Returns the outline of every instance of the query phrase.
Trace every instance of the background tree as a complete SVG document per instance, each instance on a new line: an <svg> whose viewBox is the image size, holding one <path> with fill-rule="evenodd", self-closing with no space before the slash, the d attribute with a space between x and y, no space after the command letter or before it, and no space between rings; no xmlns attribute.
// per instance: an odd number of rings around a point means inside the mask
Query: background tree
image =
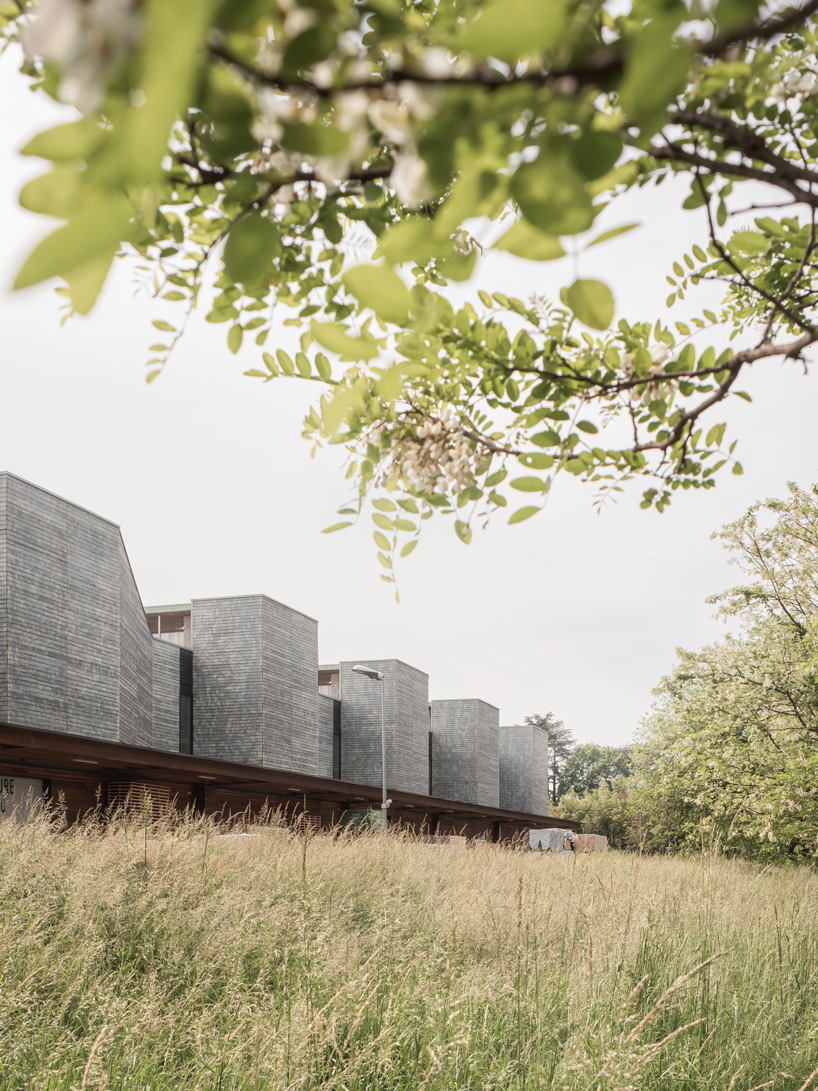
<svg viewBox="0 0 818 1091"><path fill-rule="evenodd" d="M806 492L791 484L788 498L756 504L741 518L718 534L746 575L746 582L712 599L735 628L723 641L696 652L680 651L678 665L658 688L658 701L634 755L634 783L650 825L649 842L654 848L701 847L702 843L717 843L727 850L765 858L818 855L818 656L818 486Z"/></svg>
<svg viewBox="0 0 818 1091"><path fill-rule="evenodd" d="M21 192L23 207L63 221L29 256L16 279L19 287L62 276L70 311L89 311L117 254L125 255L162 303L146 377L157 378L200 301L233 352L252 338L260 358L247 374L266 382L286 375L317 383L318 397L304 424L310 442L346 446L351 493L333 530L346 526L372 498L375 540L385 581L394 582L394 554L413 550L423 519L446 512L462 540L515 500L509 523L538 513L558 472L592 483L600 503L635 475L651 477L641 503L662 510L674 490L711 487L721 466L742 472L713 409L732 395L749 367L772 359L799 361L818 337L815 218L818 197L815 1L760 14L756 0L718 0L696 16L679 0L631 0L611 11L599 0L229 0L96 0L21 0L0 8L4 34L24 45L23 72L37 91L75 105L78 119L37 135L23 150L51 167ZM485 250L494 248L540 262L609 242L634 224L597 232L595 218L631 187L659 184L673 173L691 182L685 208L699 208L701 236L671 269L669 306L709 280L724 285L723 306L671 324L665 314L619 318L611 288L593 277L570 278L556 300L481 292L456 307L446 298L449 283L468 280ZM300 350L293 357L274 344L283 323L300 330Z"/></svg>
<svg viewBox="0 0 818 1091"><path fill-rule="evenodd" d="M549 711L545 715L535 714L524 717L523 723L547 731L548 735L549 775L549 794L552 802L556 802L559 797L562 772L567 761L576 743L573 733L567 728L562 720L557 719L553 713Z"/></svg>
<svg viewBox="0 0 818 1091"><path fill-rule="evenodd" d="M618 747L587 743L576 745L570 750L561 772L558 799L569 790L579 797L598 788L604 783L611 790L616 779L629 776L632 769L631 748L627 746Z"/></svg>
<svg viewBox="0 0 818 1091"><path fill-rule="evenodd" d="M620 775L610 782L604 781L597 787L580 795L572 790L565 791L553 812L556 816L571 819L580 823L583 832L602 834L608 838L610 848L638 850L642 847L644 817L639 810L640 800L634 796L633 787L630 777Z"/></svg>

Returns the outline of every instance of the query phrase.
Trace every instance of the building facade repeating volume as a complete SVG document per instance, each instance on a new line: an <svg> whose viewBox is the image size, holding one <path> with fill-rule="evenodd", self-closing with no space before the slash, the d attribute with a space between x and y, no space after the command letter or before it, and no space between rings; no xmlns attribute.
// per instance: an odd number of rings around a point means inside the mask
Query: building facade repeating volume
<svg viewBox="0 0 818 1091"><path fill-rule="evenodd" d="M9 473L0 473L0 723L271 769L370 786L381 786L381 683L353 672L354 660L319 670L317 621L265 595L194 599L192 603L145 612L118 526ZM547 735L532 728L499 728L499 710L478 698L429 702L429 675L397 659L363 661L383 673L387 789L540 815L547 814Z"/></svg>

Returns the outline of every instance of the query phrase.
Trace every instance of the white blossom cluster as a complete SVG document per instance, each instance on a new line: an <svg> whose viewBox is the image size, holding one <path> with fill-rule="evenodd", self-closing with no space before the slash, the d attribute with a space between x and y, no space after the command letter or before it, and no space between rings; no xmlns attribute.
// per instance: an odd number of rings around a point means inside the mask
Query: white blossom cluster
<svg viewBox="0 0 818 1091"><path fill-rule="evenodd" d="M141 30L138 0L41 0L33 17L21 28L21 42L28 57L60 65L62 72L59 94L63 101L77 107L82 113L93 113L101 105L108 82L131 50L138 44Z"/></svg>
<svg viewBox="0 0 818 1091"><path fill-rule="evenodd" d="M429 200L431 192L426 164L417 152L414 137L416 123L430 117L434 110L437 93L407 82L394 87L389 85L375 95L362 89L339 91L333 100L333 121L349 138L349 146L342 154L322 157L296 156L298 166L309 166L323 183L331 185L345 179L354 168L361 166L373 148L372 133L378 130L393 153L393 166L390 182L402 202L413 209ZM274 150L284 133L284 123L295 120L309 124L317 118L318 97L307 89L294 94L263 87L258 93L259 116L253 126L253 134L265 149L259 165L276 165L269 157L279 154ZM317 86L322 86L329 76L321 69L310 74Z"/></svg>
<svg viewBox="0 0 818 1091"><path fill-rule="evenodd" d="M475 484L478 471L478 454L460 428L456 416L447 408L441 418L422 423L411 432L399 436L391 435L390 467L397 470L406 485L420 495L447 494L453 489L458 491ZM372 442L377 442L381 434L390 429L390 424L384 422L375 429L376 435Z"/></svg>
<svg viewBox="0 0 818 1091"><path fill-rule="evenodd" d="M785 74L781 82L772 88L770 95L780 105L786 104L787 100L799 94L808 95L813 93L818 87L818 76L811 72L802 73L796 70L791 70Z"/></svg>
<svg viewBox="0 0 818 1091"><path fill-rule="evenodd" d="M661 372L670 355L670 349L666 344L658 342L650 346L649 351L652 365L644 377L648 380ZM662 395L664 384L656 380L647 382L640 400L643 405L648 405ZM626 378L634 378L634 359L631 354L621 353L620 358L621 365Z"/></svg>
<svg viewBox="0 0 818 1091"><path fill-rule="evenodd" d="M319 95L308 87L296 93L261 87L257 93L259 114L252 129L263 150L253 166L254 171L310 169L328 186L344 181L353 170L362 166L374 149L373 134L377 132L393 157L390 184L406 207L419 208L433 196L426 164L417 151L416 127L434 114L440 91L406 80L374 90L354 89L344 91L342 87L370 80L374 73L354 34L342 34L332 58L315 65L306 76L321 92L338 86L332 101L332 124L349 136L349 147L339 155L316 157L289 154L278 148L288 121L310 124L318 118ZM130 51L138 44L142 27L140 0L41 0L34 15L21 30L22 43L30 57L61 65L60 98L89 114L100 108L108 83ZM279 74L286 44L317 23L317 13L291 0L280 0L279 9L285 14L280 39L261 42L257 62L258 70L271 77ZM451 58L443 47L429 47L420 59L409 62L420 76L439 78L459 73L472 62ZM403 68L406 60L397 52L386 61L394 68ZM294 194L284 186L276 199L287 204Z"/></svg>

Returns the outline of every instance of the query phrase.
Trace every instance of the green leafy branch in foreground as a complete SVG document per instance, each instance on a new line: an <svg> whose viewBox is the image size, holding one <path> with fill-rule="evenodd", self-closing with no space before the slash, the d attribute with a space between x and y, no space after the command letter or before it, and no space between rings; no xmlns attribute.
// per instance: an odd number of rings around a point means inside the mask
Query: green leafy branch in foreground
<svg viewBox="0 0 818 1091"><path fill-rule="evenodd" d="M205 319L224 328L233 354L251 337L262 354L252 377L292 376L325 386L305 425L311 441L346 445L353 498L341 511L352 516L373 496L380 559L392 581L395 549L412 551L422 520L437 511L453 514L460 539L521 493L529 500L509 515L516 523L541 510L557 472L594 484L601 504L635 475L654 478L641 503L662 510L675 490L710 487L720 466L734 463L723 424L704 420L737 389L738 376L763 359L800 359L816 338L815 211L818 206L818 81L814 17L818 1L761 14L754 0L719 0L704 22L677 1L638 0L616 17L594 0L457 0L437 5L424 0L246 0L240 3L147 0L144 6L45 0L0 10L7 38L19 37L26 51L22 69L39 91L75 104L82 117L36 136L23 151L50 161L53 169L22 189L23 207L65 221L33 250L17 277L19 288L60 275L79 314L91 309L116 254L127 255L154 296L185 311L182 320L157 319L147 379L159 376L200 299L212 297ZM618 320L611 287L587 274L565 285L554 305L487 292L456 309L445 297L448 285L469 280L488 249L536 262L561 260L631 229L628 223L589 239L598 215L631 188L659 184L673 173L690 179L686 209L700 209L703 237L674 265L669 306L710 280L725 286L721 309L691 321ZM295 359L269 343L281 324L301 330ZM782 219L752 213L786 205ZM716 346L700 343L717 325Z"/></svg>

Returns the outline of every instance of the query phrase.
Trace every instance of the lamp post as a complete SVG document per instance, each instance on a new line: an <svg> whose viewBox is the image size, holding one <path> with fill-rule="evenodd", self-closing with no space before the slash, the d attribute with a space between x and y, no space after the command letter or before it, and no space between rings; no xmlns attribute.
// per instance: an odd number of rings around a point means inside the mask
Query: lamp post
<svg viewBox="0 0 818 1091"><path fill-rule="evenodd" d="M387 799L386 766L386 745L384 699L384 673L374 668L361 664L357 664L352 667L352 671L358 674L381 682L381 736L382 780L382 801L381 808L382 812L383 828L388 829L388 808L391 801Z"/></svg>

